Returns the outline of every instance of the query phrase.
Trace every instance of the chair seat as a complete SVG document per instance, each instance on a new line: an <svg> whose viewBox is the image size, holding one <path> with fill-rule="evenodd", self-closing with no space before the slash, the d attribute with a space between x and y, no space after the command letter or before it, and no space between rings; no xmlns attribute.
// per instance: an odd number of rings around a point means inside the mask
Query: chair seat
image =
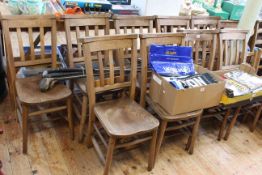
<svg viewBox="0 0 262 175"><path fill-rule="evenodd" d="M53 88L46 92L41 92L39 87L39 83L41 79L41 77L37 76L33 77L23 78L16 79L16 87L17 95L19 99L22 103L33 104L37 104L51 102L56 101L67 98L71 95L71 90L64 85L60 84L55 85Z"/></svg>
<svg viewBox="0 0 262 175"><path fill-rule="evenodd" d="M150 131L158 127L159 121L155 118L148 112L134 101L133 101L128 98L123 98L114 100L107 102L99 103L95 105L94 110L97 117L108 134L112 136L129 136Z"/></svg>

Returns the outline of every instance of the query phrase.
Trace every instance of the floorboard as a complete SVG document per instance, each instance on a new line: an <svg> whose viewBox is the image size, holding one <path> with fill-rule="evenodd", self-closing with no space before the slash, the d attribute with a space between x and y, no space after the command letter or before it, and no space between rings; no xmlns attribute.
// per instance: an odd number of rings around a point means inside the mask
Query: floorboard
<svg viewBox="0 0 262 175"><path fill-rule="evenodd" d="M206 122L202 122L196 143L193 155L189 155L184 149L187 141L187 137L181 134L165 139L156 163L155 167L152 172L147 172L148 148L148 144L142 145L138 148L115 155L112 165L111 174L116 175L215 175L231 175L235 174L242 175L261 175L262 169L262 122L261 120L255 132L251 133L246 122L238 122L233 129L228 141L217 141L217 137L219 124L216 120ZM36 122L30 125L28 155L22 154L22 135L21 130L14 118L14 116L7 98L0 106L0 128L3 128L4 133L0 135L0 159L3 164L2 172L6 175L99 175L103 173L103 166L100 162L93 148L89 149L86 147L85 142L81 143L76 139L72 141L69 137L69 131L67 123L64 119L56 121L42 123ZM76 125L75 131L77 139L78 127Z"/></svg>

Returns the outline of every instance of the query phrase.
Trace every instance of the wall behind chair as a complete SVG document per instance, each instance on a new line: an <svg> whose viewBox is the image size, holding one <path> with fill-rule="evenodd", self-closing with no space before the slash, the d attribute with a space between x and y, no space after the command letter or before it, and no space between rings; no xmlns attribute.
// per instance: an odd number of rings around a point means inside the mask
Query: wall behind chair
<svg viewBox="0 0 262 175"><path fill-rule="evenodd" d="M180 9L184 1L185 0L132 0L130 4L135 5L140 8L140 15L148 16L153 15L173 16L178 16L179 14Z"/></svg>

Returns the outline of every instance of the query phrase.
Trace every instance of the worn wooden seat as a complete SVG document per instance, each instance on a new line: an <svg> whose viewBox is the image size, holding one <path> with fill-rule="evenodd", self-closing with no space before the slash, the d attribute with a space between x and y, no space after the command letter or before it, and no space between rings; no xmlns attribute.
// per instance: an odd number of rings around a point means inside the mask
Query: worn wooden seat
<svg viewBox="0 0 262 175"><path fill-rule="evenodd" d="M148 170L150 171L154 166L155 149L157 136L158 120L141 107L134 101L136 84L137 66L137 37L136 33L131 35L99 36L80 39L83 43L87 78L86 87L88 96L89 116L87 139L88 145L89 147L93 145L98 154L100 159L105 165L104 175L109 174L109 170L112 160L114 150L120 148L124 148L139 144L150 140L150 144L148 164ZM98 103L97 94L102 92L104 93L122 89L119 100L110 101L106 101L102 103ZM98 138L107 149L106 159L104 156L97 138ZM123 52L127 49L131 51L131 57L126 58ZM98 63L99 75L96 75L94 69L94 62ZM118 64L117 65L113 58L113 52L117 55L116 59ZM129 74L125 71L126 67L132 68ZM92 59L92 54L97 54L97 59ZM107 52L103 58L101 52ZM96 120L99 120L100 125L97 124ZM130 62L126 62L127 58Z"/></svg>
<svg viewBox="0 0 262 175"><path fill-rule="evenodd" d="M28 78L22 78L16 79L16 87L17 95L20 101L24 103L30 104L34 104L45 103L56 101L67 98L71 95L71 90L68 89L65 85L61 84L56 85L51 89L47 92L41 92L39 86L39 82L41 79L41 77L30 77Z"/></svg>
<svg viewBox="0 0 262 175"><path fill-rule="evenodd" d="M94 110L97 117L109 135L116 136L129 136L149 131L157 128L159 124L158 120L152 116L152 115L139 105L135 102L131 100L128 98L122 98L117 100L113 100L109 102L103 102L99 104L99 103L95 105Z"/></svg>

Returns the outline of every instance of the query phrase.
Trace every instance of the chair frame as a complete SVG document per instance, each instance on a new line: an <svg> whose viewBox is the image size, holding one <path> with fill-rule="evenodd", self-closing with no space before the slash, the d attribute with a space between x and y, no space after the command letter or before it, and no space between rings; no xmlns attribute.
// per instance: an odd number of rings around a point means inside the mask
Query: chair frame
<svg viewBox="0 0 262 175"><path fill-rule="evenodd" d="M156 150L156 156L159 151L163 141L164 135L167 130L176 130L185 127L194 125L193 127L191 136L188 138L188 142L186 148L189 153L192 154L197 133L202 113L202 110L194 111L188 113L176 115L170 115L161 107L157 104L153 102L151 98L146 94L147 88L147 84L148 76L147 78L148 70L148 52L150 44L170 44L185 45L185 33L163 33L161 34L140 34L141 48L142 66L141 77L140 87L141 85L140 105L145 106L145 102L156 112L160 119L160 129L158 134L158 138ZM176 126L168 128L167 124L172 122L172 123L185 120L189 119L196 120L192 122L188 122L185 124Z"/></svg>
<svg viewBox="0 0 262 175"><path fill-rule="evenodd" d="M89 119L88 128L87 143L89 148L93 144L94 147L99 156L100 160L105 164L104 175L108 175L111 164L114 150L118 148L122 148L127 146L136 145L146 141L151 140L149 157L148 164L148 170L150 171L154 166L155 149L157 136L157 128L146 132L147 133L153 136L148 138L143 138L130 142L116 145L116 140L128 138L140 135L146 133L140 131L133 135L111 135L109 131L106 130L107 136L109 136L109 140L107 144L105 139L95 124L96 117L97 113L95 115L96 97L96 93L108 91L115 89L130 88L129 93L129 98L134 101L136 84L137 64L137 35L120 35L110 36L92 37L81 39L84 49L84 53L86 62L87 78L86 86L88 90L89 104ZM102 56L98 56L99 68L100 70L99 79L94 80L92 58L91 54L94 52L99 52L103 51L109 51L109 56L108 61L110 74L109 78L105 78L104 75L103 61L101 57ZM123 58L125 58L123 49L127 49L125 48L131 48L131 72L129 81L125 81L124 64ZM117 49L119 52L118 53L122 57L118 56L119 61L120 73L119 78L114 77L114 71L113 50ZM107 149L107 154L105 160L99 145L94 136L94 131L96 132L102 142ZM122 53L120 50L119 49L122 49Z"/></svg>
<svg viewBox="0 0 262 175"><path fill-rule="evenodd" d="M34 105L43 104L40 100L37 104L32 104L20 101L17 97L16 87L15 83L17 78L16 77L16 69L22 67L51 64L52 68L56 68L58 64L56 58L56 46L57 42L56 35L56 20L54 16L50 15L34 15L30 16L19 16L19 19L15 16L2 16L2 23L4 34L6 52L8 69L8 82L10 90L10 95L12 98L12 103L14 103L15 108L17 111L17 118L20 123L22 123L23 139L23 153L27 153L28 131L28 118L32 116L40 115L63 110L67 110L67 117L69 122L70 134L73 139L73 125L71 105L72 103L71 95L64 99L58 99L55 101L47 101L44 103L49 103L59 101L66 100L66 105L64 106L54 107L33 112L29 112L29 107ZM44 36L46 28L51 28L51 43L52 51L51 58L45 58L45 47ZM16 29L16 31L19 47L20 56L19 59L21 60L14 60L17 59L13 55L12 43L10 33L11 29ZM40 32L40 49L41 47L40 59L37 59L34 51L35 45L33 38L33 28L39 28ZM27 55L24 52L23 42L22 37L22 29L24 28L28 29L29 38L30 50Z"/></svg>
<svg viewBox="0 0 262 175"><path fill-rule="evenodd" d="M195 28L199 29L203 28L204 29L208 29L206 28L212 29L209 27L215 26L214 28L216 29L220 29L220 19L221 21L220 17L216 16L192 16L191 21L191 29L195 29Z"/></svg>

